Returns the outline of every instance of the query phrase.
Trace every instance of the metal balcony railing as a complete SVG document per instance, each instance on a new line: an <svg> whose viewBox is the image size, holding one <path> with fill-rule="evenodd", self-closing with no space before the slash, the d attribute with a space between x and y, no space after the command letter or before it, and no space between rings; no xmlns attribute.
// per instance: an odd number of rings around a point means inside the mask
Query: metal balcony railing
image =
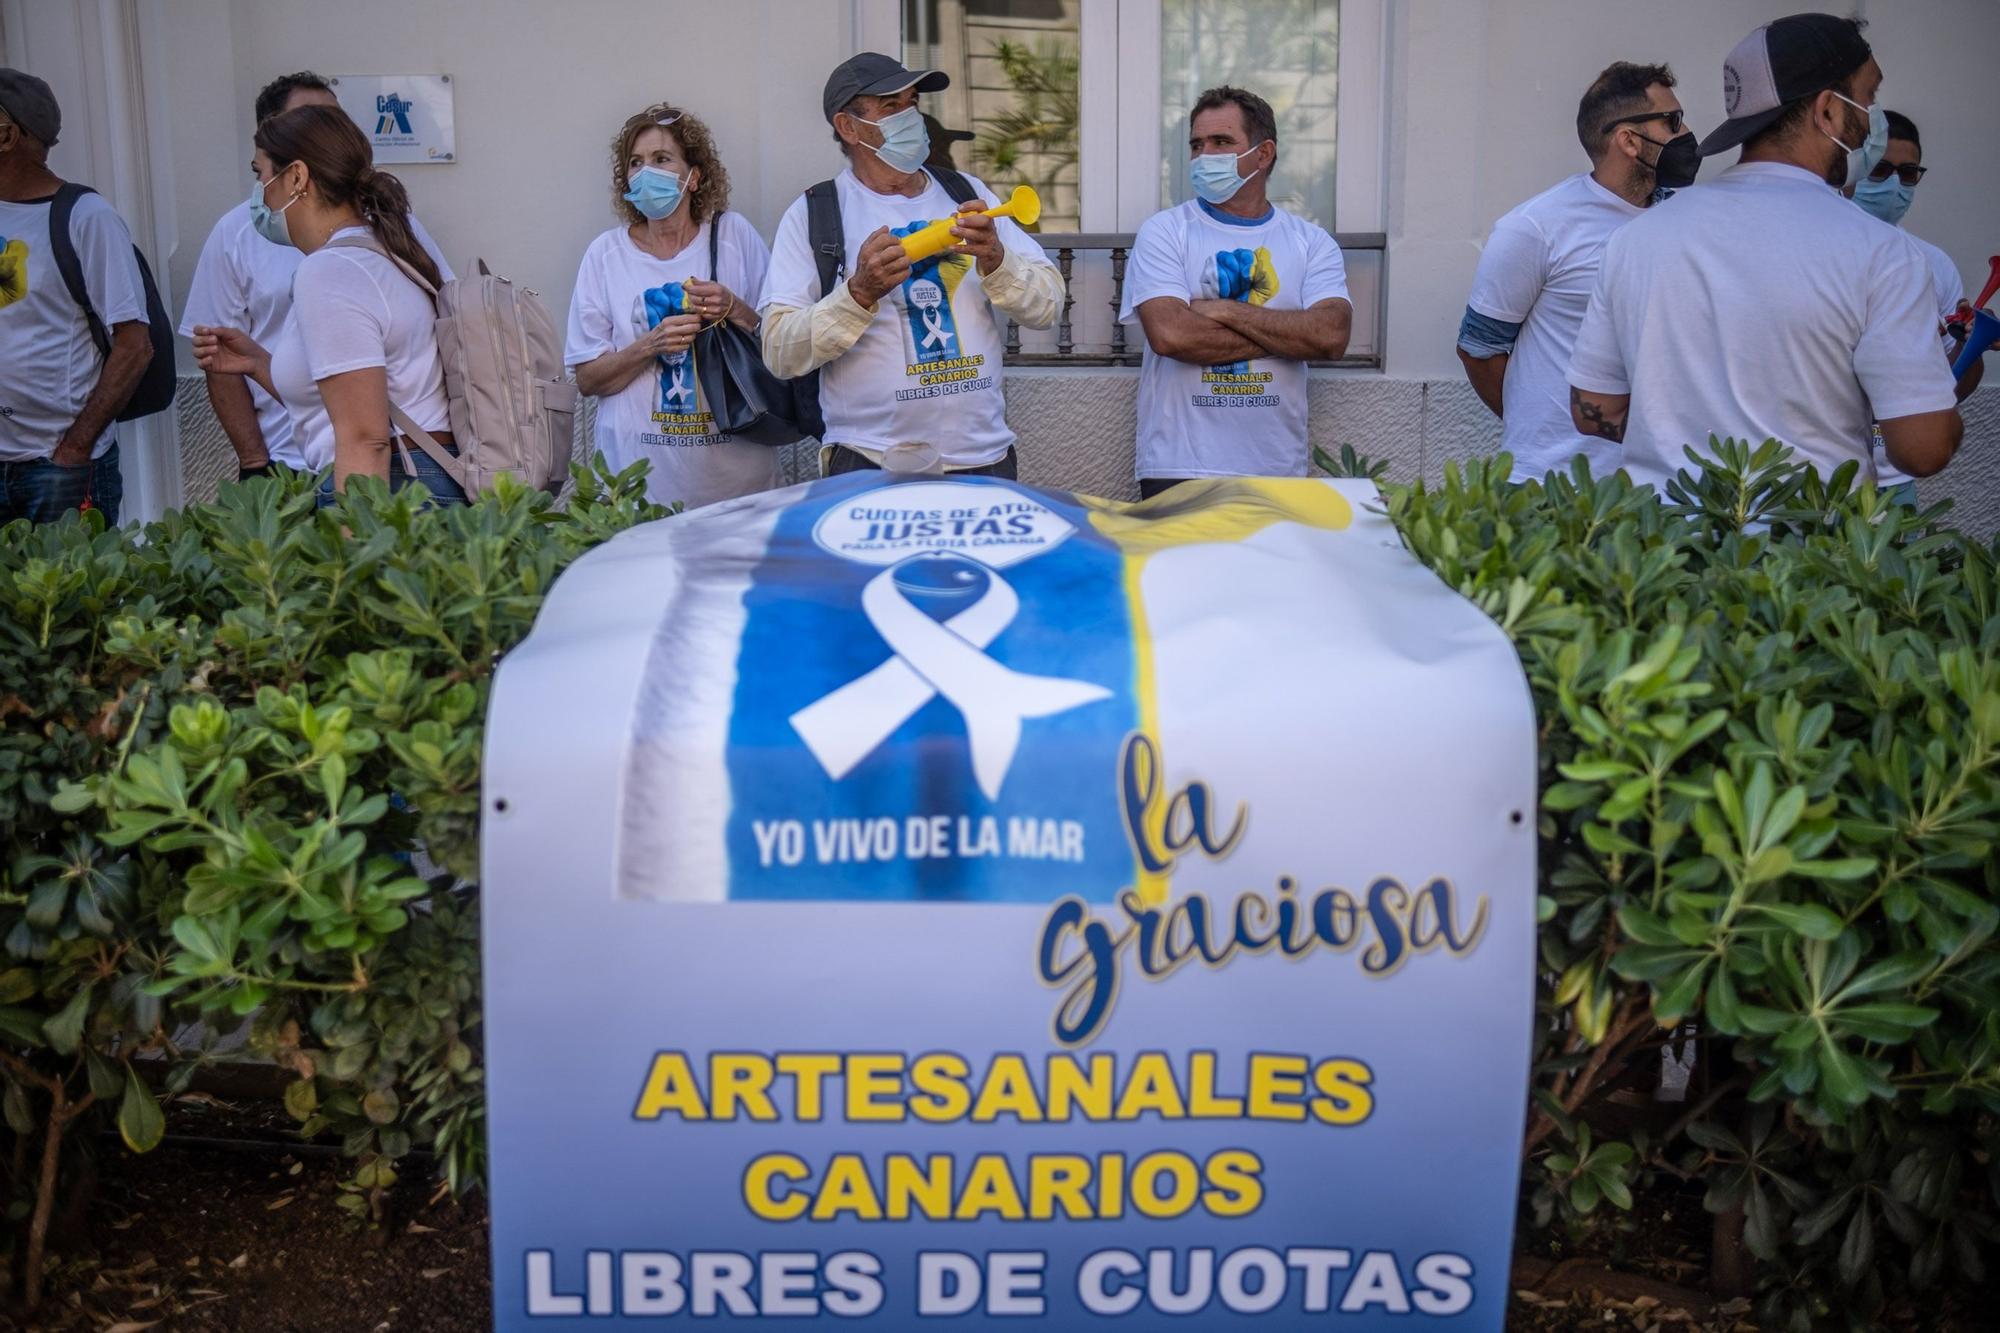
<svg viewBox="0 0 2000 1333"><path fill-rule="evenodd" d="M1022 330L1010 320L1005 345L1006 365L1023 367L1137 367L1141 362L1143 332L1118 321L1132 233L1039 233L1035 237L1063 275L1065 297L1057 325L1051 331ZM1385 321L1386 237L1384 233L1338 233L1335 238L1343 251L1354 310L1353 332L1346 357L1313 365L1379 370L1383 363L1382 333Z"/></svg>

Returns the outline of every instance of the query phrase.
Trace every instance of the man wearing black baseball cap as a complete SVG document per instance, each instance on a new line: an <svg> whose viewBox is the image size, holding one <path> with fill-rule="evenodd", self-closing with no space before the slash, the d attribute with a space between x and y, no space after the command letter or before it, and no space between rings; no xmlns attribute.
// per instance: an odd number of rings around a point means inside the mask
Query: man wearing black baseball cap
<svg viewBox="0 0 2000 1333"><path fill-rule="evenodd" d="M999 198L983 183L944 166L925 167L932 147L917 95L948 87L949 77L936 70L911 70L886 55L865 51L836 66L823 91L823 112L849 164L836 179L814 187L788 209L777 230L760 309L766 365L779 376L794 377L821 370L822 470L830 474L878 467L889 448L904 441L930 444L947 470L1015 476L1015 437L1005 422L1002 386L1005 316L1030 329L1053 325L1064 294L1060 275L1037 244L1011 220L984 216ZM942 254L911 262L899 240L932 219L955 214L954 245Z"/></svg>
<svg viewBox="0 0 2000 1333"><path fill-rule="evenodd" d="M930 151L925 164L927 168L958 169L952 154L951 145L958 142L971 142L977 138L972 131L948 128L927 112L922 116L930 143Z"/></svg>
<svg viewBox="0 0 2000 1333"><path fill-rule="evenodd" d="M1572 415L1580 432L1623 444L1623 464L1635 482L1661 487L1684 465L1684 448L1705 449L1710 436L1780 441L1825 475L1852 458L1872 478L1869 422L1879 420L1888 457L1905 473L1928 477L1948 464L1963 434L1950 376L1936 352L1936 317L1927 262L1909 238L1843 200L1837 189L1858 165L1865 174L1872 108L1883 75L1855 20L1803 13L1760 27L1735 48L1723 66L1727 120L1700 145L1705 156L1742 146L1741 161L1711 181L1679 192L1669 215L1649 211L1611 237L1570 366Z"/></svg>
<svg viewBox="0 0 2000 1333"><path fill-rule="evenodd" d="M116 524L122 492L114 419L127 405L153 355L144 285L128 227L101 195L69 186L48 168L48 152L61 134L61 110L47 82L22 71L0 67L0 525L19 518L48 523L88 502ZM69 276L56 256L59 248L75 258ZM105 348L93 336L90 315L105 332Z"/></svg>

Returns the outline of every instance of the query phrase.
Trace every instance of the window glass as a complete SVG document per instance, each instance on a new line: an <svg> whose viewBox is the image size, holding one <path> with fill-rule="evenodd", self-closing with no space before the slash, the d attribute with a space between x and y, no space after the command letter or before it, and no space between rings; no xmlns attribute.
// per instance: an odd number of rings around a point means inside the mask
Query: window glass
<svg viewBox="0 0 2000 1333"><path fill-rule="evenodd" d="M945 164L980 177L1003 199L1017 184L1031 185L1042 198L1041 231L1061 232L1079 229L1079 0L903 0L904 62L912 68L936 68L951 76L951 88L923 99L924 108L947 131L970 133L971 139L945 143L933 127L933 155L946 154Z"/></svg>
<svg viewBox="0 0 2000 1333"><path fill-rule="evenodd" d="M1269 189L1271 201L1334 230L1339 0L1164 0L1161 19L1162 207L1191 197L1187 180L1188 112L1203 90L1226 84L1252 91L1272 104L1278 128L1279 157Z"/></svg>

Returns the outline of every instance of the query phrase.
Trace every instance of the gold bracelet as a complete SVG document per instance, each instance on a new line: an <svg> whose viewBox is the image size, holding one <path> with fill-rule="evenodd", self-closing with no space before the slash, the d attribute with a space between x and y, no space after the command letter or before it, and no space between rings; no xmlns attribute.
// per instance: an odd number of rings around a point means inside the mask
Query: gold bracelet
<svg viewBox="0 0 2000 1333"><path fill-rule="evenodd" d="M703 326L704 331L719 327L727 322L734 309L736 303L732 292L731 300L724 312L713 321Z"/></svg>

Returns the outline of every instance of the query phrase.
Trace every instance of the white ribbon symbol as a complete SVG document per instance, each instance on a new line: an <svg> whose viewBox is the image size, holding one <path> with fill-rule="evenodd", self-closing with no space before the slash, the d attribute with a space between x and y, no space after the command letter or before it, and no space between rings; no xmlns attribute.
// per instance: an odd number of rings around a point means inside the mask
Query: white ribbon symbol
<svg viewBox="0 0 2000 1333"><path fill-rule="evenodd" d="M1111 691L1089 682L1019 673L995 661L983 652L1019 612L1019 595L989 567L987 589L974 604L943 622L936 621L910 602L896 584L894 566L873 577L861 593L864 613L896 656L793 714L789 720L831 778L839 781L937 693L960 711L966 725L975 779L987 799L996 800L1018 746L1024 719L1052 715L1111 696Z"/></svg>
<svg viewBox="0 0 2000 1333"><path fill-rule="evenodd" d="M926 307L921 310L927 332L920 345L920 349L928 349L935 345L947 349L954 339L954 334L944 327L942 319L942 311L940 307Z"/></svg>
<svg viewBox="0 0 2000 1333"><path fill-rule="evenodd" d="M665 399L671 401L683 401L689 398L691 391L686 379L687 359L684 353L680 358L668 364L670 378L665 391Z"/></svg>

